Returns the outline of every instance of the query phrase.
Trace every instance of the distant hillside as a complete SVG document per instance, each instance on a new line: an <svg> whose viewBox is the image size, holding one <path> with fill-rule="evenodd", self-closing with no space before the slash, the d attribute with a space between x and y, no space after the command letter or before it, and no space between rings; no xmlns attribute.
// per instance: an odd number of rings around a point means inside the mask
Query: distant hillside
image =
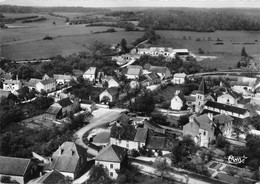
<svg viewBox="0 0 260 184"><path fill-rule="evenodd" d="M110 11L110 9L102 8L95 8L77 7L36 7L22 6L4 5L0 5L0 12L3 13L31 13L48 12L83 12L81 13L88 12L100 12L105 13Z"/></svg>

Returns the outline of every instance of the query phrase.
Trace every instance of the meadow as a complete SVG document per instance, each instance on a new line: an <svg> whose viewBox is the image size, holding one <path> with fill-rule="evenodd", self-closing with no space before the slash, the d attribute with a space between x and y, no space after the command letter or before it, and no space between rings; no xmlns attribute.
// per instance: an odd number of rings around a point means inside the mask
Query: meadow
<svg viewBox="0 0 260 184"><path fill-rule="evenodd" d="M90 34L92 33L105 31L111 27L85 27L85 25L67 25L65 22L65 18L52 16L46 13L37 14L3 14L7 17L12 18L33 15L43 16L47 18L46 21L22 24L20 20L10 25L15 26L27 26L23 28L20 27L7 29L3 29L1 33L1 56L6 58L19 60L26 59L46 58L57 55L67 56L67 55L84 51L95 41L101 41L110 44L120 42L122 38L125 38L128 43L130 43L137 38L141 37L144 33L140 32L125 32L121 28L113 28L118 31L114 33L108 33ZM157 46L166 46L176 48L187 48L193 53L197 55L200 47L205 53L201 55L210 56L216 56L218 59L206 59L200 62L202 65L220 69L226 69L229 67L234 67L240 59L240 54L243 47L245 47L248 54L259 54L260 42L260 32L246 31L231 31L201 32L175 31L171 30L159 30L155 32L160 35L161 39L157 42ZM73 13L53 12L56 14L66 16L72 18L85 15L88 16L88 13ZM42 40L47 35L54 38L53 40Z"/></svg>

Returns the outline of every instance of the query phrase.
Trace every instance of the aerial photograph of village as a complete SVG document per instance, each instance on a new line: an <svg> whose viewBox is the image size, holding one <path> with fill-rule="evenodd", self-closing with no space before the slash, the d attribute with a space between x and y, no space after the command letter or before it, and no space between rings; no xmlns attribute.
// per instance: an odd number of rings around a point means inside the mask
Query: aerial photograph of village
<svg viewBox="0 0 260 184"><path fill-rule="evenodd" d="M0 184L10 184L260 184L260 0L0 0Z"/></svg>

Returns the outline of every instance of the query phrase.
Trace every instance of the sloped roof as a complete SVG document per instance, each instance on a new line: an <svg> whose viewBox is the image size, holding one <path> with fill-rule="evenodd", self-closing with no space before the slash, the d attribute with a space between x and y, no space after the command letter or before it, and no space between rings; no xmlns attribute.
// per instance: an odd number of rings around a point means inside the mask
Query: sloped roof
<svg viewBox="0 0 260 184"><path fill-rule="evenodd" d="M169 68L165 67L155 66L151 66L149 70L150 72L161 73L166 73L166 70Z"/></svg>
<svg viewBox="0 0 260 184"><path fill-rule="evenodd" d="M54 74L53 77L54 79L59 80L71 80L72 78L72 76L70 75L64 75L58 74Z"/></svg>
<svg viewBox="0 0 260 184"><path fill-rule="evenodd" d="M146 63L144 66L145 71L146 70L150 70L151 65L152 66L150 63Z"/></svg>
<svg viewBox="0 0 260 184"><path fill-rule="evenodd" d="M55 79L51 78L48 79L39 81L44 85L47 85L53 83L55 83Z"/></svg>
<svg viewBox="0 0 260 184"><path fill-rule="evenodd" d="M201 82L198 90L197 93L201 94L205 94L203 95L208 94L208 92L206 84L204 77Z"/></svg>
<svg viewBox="0 0 260 184"><path fill-rule="evenodd" d="M65 172L74 173L77 167L79 160L80 162L80 157L86 157L86 150L82 147L78 145L73 142L67 142L69 141L65 142L53 153L52 158L52 162L45 166L45 169L50 170L54 170L54 169L60 172Z"/></svg>
<svg viewBox="0 0 260 184"><path fill-rule="evenodd" d="M96 67L91 67L82 75L95 75L96 71Z"/></svg>
<svg viewBox="0 0 260 184"><path fill-rule="evenodd" d="M148 81L147 77L145 75L141 75L138 80L138 81L142 83Z"/></svg>
<svg viewBox="0 0 260 184"><path fill-rule="evenodd" d="M0 174L3 175L20 176L24 176L25 173L28 168L29 165L31 161L30 159L20 158L10 157L0 156Z"/></svg>
<svg viewBox="0 0 260 184"><path fill-rule="evenodd" d="M58 183L65 182L65 176L59 172L55 170L54 170L50 172L48 172L42 176L34 180L29 182L28 184L53 184Z"/></svg>
<svg viewBox="0 0 260 184"><path fill-rule="evenodd" d="M165 141L165 137L153 136L148 136L147 142L146 144L146 148L151 149L157 149L162 150L164 147Z"/></svg>
<svg viewBox="0 0 260 184"><path fill-rule="evenodd" d="M56 105L52 105L47 109L46 113L54 115L57 115L60 111L62 107Z"/></svg>
<svg viewBox="0 0 260 184"><path fill-rule="evenodd" d="M157 73L153 72L148 74L147 75L150 81L151 80L160 79L160 77Z"/></svg>
<svg viewBox="0 0 260 184"><path fill-rule="evenodd" d="M127 73L125 74L130 75L140 75L142 70L142 68L136 67L137 68L133 67L129 67L131 68L127 68Z"/></svg>
<svg viewBox="0 0 260 184"><path fill-rule="evenodd" d="M1 99L4 95L4 97L8 97L8 95L12 92L8 91L7 91L0 89L0 102L1 100Z"/></svg>
<svg viewBox="0 0 260 184"><path fill-rule="evenodd" d="M213 117L214 123L219 124L224 124L230 122L234 120L233 118L227 115L223 114L219 114L217 115L216 115Z"/></svg>
<svg viewBox="0 0 260 184"><path fill-rule="evenodd" d="M69 97L67 98L65 98L59 101L58 100L58 105L59 103L62 107L66 107L72 105L72 103Z"/></svg>
<svg viewBox="0 0 260 184"><path fill-rule="evenodd" d="M27 84L27 86L34 87L35 87L37 83L43 81L41 79L31 78Z"/></svg>
<svg viewBox="0 0 260 184"><path fill-rule="evenodd" d="M118 94L119 92L117 88L112 87L107 89L108 93L112 95L113 96Z"/></svg>
<svg viewBox="0 0 260 184"><path fill-rule="evenodd" d="M95 160L101 161L116 162L121 162L124 158L126 154L126 149L123 148L116 145L109 145L105 147L104 147L95 158Z"/></svg>
<svg viewBox="0 0 260 184"><path fill-rule="evenodd" d="M186 100L187 101L195 102L196 101L196 97L192 96L184 96L184 97Z"/></svg>
<svg viewBox="0 0 260 184"><path fill-rule="evenodd" d="M236 99L240 97L240 95L232 90L228 89L227 88L227 93L231 95L232 97Z"/></svg>
<svg viewBox="0 0 260 184"><path fill-rule="evenodd" d="M194 118L195 122L198 123L199 127L204 130L208 130L207 131L211 130L212 126L211 124L211 120L209 118L207 114L204 114L200 116Z"/></svg>
<svg viewBox="0 0 260 184"><path fill-rule="evenodd" d="M241 108L234 106L229 105L216 102L211 101L207 101L205 104L205 106L207 106L220 109L230 112L241 114L245 114L247 111L246 109L242 108Z"/></svg>
<svg viewBox="0 0 260 184"><path fill-rule="evenodd" d="M186 76L186 74L184 73L175 73L174 76L175 79L176 77L179 78L185 78Z"/></svg>
<svg viewBox="0 0 260 184"><path fill-rule="evenodd" d="M6 80L2 83L13 84L18 84L22 82L19 80L14 80L10 79L12 80Z"/></svg>
<svg viewBox="0 0 260 184"><path fill-rule="evenodd" d="M147 134L148 130L144 128L138 128L135 136L134 141L138 142L145 143L147 138Z"/></svg>
<svg viewBox="0 0 260 184"><path fill-rule="evenodd" d="M130 117L124 113L123 113L117 118L117 122L118 121L124 124L128 124L129 120L130 122Z"/></svg>

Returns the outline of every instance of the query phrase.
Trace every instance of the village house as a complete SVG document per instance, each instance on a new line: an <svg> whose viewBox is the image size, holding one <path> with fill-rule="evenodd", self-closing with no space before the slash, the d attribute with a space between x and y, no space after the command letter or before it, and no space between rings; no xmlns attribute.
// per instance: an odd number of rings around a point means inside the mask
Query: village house
<svg viewBox="0 0 260 184"><path fill-rule="evenodd" d="M15 91L21 89L22 85L21 81L17 79L15 80L11 80L13 79L7 80L6 79L3 83L3 90L8 91L14 92Z"/></svg>
<svg viewBox="0 0 260 184"><path fill-rule="evenodd" d="M72 106L73 104L69 97L67 98L65 98L55 103L49 107L45 113L45 117L48 119L54 120L66 117L72 109Z"/></svg>
<svg viewBox="0 0 260 184"><path fill-rule="evenodd" d="M85 148L82 147L78 145L73 142L65 142L51 155L53 156L49 159L49 163L46 164L43 169L44 172L50 172L54 170L55 170L67 177L69 177L73 180L77 178L82 174L81 170L85 168L88 164L86 152Z"/></svg>
<svg viewBox="0 0 260 184"><path fill-rule="evenodd" d="M140 84L145 87L148 86L158 84L161 82L160 76L157 74L153 72L152 73L146 74L141 76L139 79Z"/></svg>
<svg viewBox="0 0 260 184"><path fill-rule="evenodd" d="M56 81L58 85L59 84L63 84L68 83L72 80L77 80L71 75L67 75L63 74L65 75L58 74L54 74L53 77Z"/></svg>
<svg viewBox="0 0 260 184"><path fill-rule="evenodd" d="M128 65L126 69L126 73L125 76L129 79L138 79L143 73L143 68L141 66L133 65Z"/></svg>
<svg viewBox="0 0 260 184"><path fill-rule="evenodd" d="M115 134L111 133L110 138L110 144L119 146L125 148L129 150L138 150L143 147L144 147L146 143L147 133L148 130L144 128L138 128L135 134L123 135L127 138L121 138L120 134Z"/></svg>
<svg viewBox="0 0 260 184"><path fill-rule="evenodd" d="M161 135L157 136L159 135L148 134L147 141L145 148L147 150L151 150L154 155L154 156L158 156L168 154L179 144L179 141L176 139L168 138L167 136Z"/></svg>
<svg viewBox="0 0 260 184"><path fill-rule="evenodd" d="M175 73L173 77L172 82L174 84L184 84L186 79L186 74L184 73Z"/></svg>
<svg viewBox="0 0 260 184"><path fill-rule="evenodd" d="M21 184L25 184L26 183L31 179L32 179L32 175L34 175L36 171L33 168L34 165L31 159L19 158L14 157L10 157L0 156L0 178L5 177L10 177L10 180L14 182L15 181Z"/></svg>
<svg viewBox="0 0 260 184"><path fill-rule="evenodd" d="M202 111L210 112L214 114L224 114L241 119L246 119L244 118L250 117L250 114L248 110L246 109L235 106L233 106L216 102L211 101L207 101L204 106L204 110Z"/></svg>
<svg viewBox="0 0 260 184"><path fill-rule="evenodd" d="M50 78L46 80L42 80L35 85L35 87L36 91L40 92L42 91L51 92L56 90L56 83L55 79L51 78Z"/></svg>
<svg viewBox="0 0 260 184"><path fill-rule="evenodd" d="M36 84L42 81L41 79L31 78L27 84L26 85L30 90L34 90L32 89L36 90Z"/></svg>
<svg viewBox="0 0 260 184"><path fill-rule="evenodd" d="M144 74L148 74L153 72L160 76L161 80L164 80L169 78L173 75L171 75L171 71L167 67L153 66L149 64L145 64L144 67Z"/></svg>
<svg viewBox="0 0 260 184"><path fill-rule="evenodd" d="M50 77L46 74L44 74L44 77L43 75L42 80L46 80L50 78L52 77Z"/></svg>
<svg viewBox="0 0 260 184"><path fill-rule="evenodd" d="M108 84L108 88L112 88L113 87L117 88L121 86L120 85L119 81L114 78L115 77L111 77L107 82Z"/></svg>
<svg viewBox="0 0 260 184"><path fill-rule="evenodd" d="M151 121L144 120L143 123L144 126L142 127L156 133L158 133L165 134L166 130L162 128L162 127L155 123Z"/></svg>
<svg viewBox="0 0 260 184"><path fill-rule="evenodd" d="M59 172L55 170L52 171L47 173L40 177L29 181L27 184L53 184L62 183L66 183L66 179L64 175Z"/></svg>
<svg viewBox="0 0 260 184"><path fill-rule="evenodd" d="M213 121L216 126L216 135L222 134L221 135L228 138L231 138L233 129L233 120L235 120L231 117L227 115L223 114L218 114L213 117Z"/></svg>
<svg viewBox="0 0 260 184"><path fill-rule="evenodd" d="M185 104L185 99L183 95L181 94L179 90L176 90L174 97L171 99L171 109L174 110L181 110L182 108Z"/></svg>
<svg viewBox="0 0 260 184"><path fill-rule="evenodd" d="M238 102L241 98L240 95L235 92L234 92L230 90L226 90L226 92L220 96L217 97L217 102L220 103L231 105L237 106Z"/></svg>
<svg viewBox="0 0 260 184"><path fill-rule="evenodd" d="M116 179L118 176L117 170L120 170L127 162L127 150L119 146L109 144L101 150L97 156L95 158L95 165L101 165L107 169L109 174L109 177L113 179Z"/></svg>
<svg viewBox="0 0 260 184"><path fill-rule="evenodd" d="M214 136L215 128L213 124L213 116L212 114L206 115L208 114L204 114L197 117L194 117L194 115L190 116L190 118L189 123L183 126L183 136L185 136L189 135L192 137L196 144L197 144L201 147L208 147L210 142L214 140L215 140L215 134Z"/></svg>
<svg viewBox="0 0 260 184"><path fill-rule="evenodd" d="M102 102L106 104L109 102L114 102L118 100L119 98L119 92L117 88L108 88L99 95L99 100L102 104Z"/></svg>
<svg viewBox="0 0 260 184"><path fill-rule="evenodd" d="M83 74L83 78L90 81L91 82L95 83L96 79L97 69L96 67L91 67Z"/></svg>

